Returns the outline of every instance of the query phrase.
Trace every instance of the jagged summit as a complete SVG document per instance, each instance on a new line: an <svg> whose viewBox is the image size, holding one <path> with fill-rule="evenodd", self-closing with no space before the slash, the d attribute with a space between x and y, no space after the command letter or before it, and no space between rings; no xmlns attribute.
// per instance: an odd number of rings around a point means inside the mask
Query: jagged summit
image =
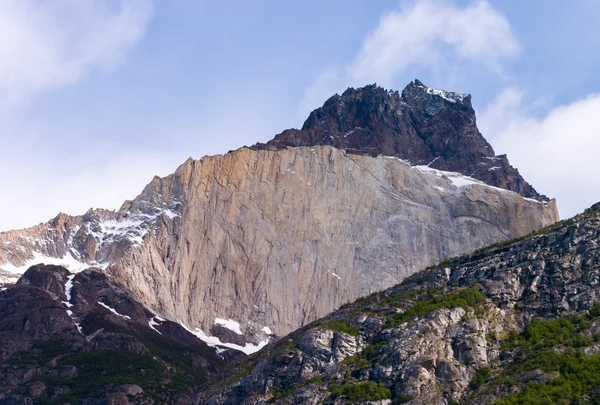
<svg viewBox="0 0 600 405"><path fill-rule="evenodd" d="M516 192L525 197L547 202L549 198L537 192L510 164L506 155L496 155L492 147L478 130L470 95L429 88L417 79L406 86L401 93L387 90L374 84L359 88L349 88L341 95L336 94L327 100L324 105L311 113L301 129L287 129L265 144L257 143L253 148L271 150L278 150L290 146L330 145L350 152L377 155L395 156L408 161L414 165L427 165L435 169L462 173L491 185Z"/></svg>

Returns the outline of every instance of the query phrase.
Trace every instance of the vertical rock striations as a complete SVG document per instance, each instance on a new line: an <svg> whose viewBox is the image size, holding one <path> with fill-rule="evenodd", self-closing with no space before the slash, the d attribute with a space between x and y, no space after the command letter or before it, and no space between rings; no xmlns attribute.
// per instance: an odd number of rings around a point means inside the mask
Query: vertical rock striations
<svg viewBox="0 0 600 405"><path fill-rule="evenodd" d="M153 181L128 209L132 215L164 198L163 205L178 201L182 204L179 216L161 221L139 248L131 250L109 268L115 277L161 313L207 331L211 329L216 317L244 321L249 336L267 326L279 336L307 323L360 296L391 286L419 269L492 243L526 234L558 220L555 205L527 200L516 193L488 186L455 174L447 174L424 167L416 167L394 158L351 155L330 146L301 147L273 152L241 149L227 155L187 161L171 176Z"/></svg>

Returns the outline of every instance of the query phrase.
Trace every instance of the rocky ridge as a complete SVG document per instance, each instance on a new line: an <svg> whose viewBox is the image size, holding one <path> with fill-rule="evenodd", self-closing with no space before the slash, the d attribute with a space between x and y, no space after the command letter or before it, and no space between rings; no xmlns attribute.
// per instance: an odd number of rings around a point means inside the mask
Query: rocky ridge
<svg viewBox="0 0 600 405"><path fill-rule="evenodd" d="M287 336L265 353L245 360L220 383L211 383L214 389L200 390L194 403L213 404L279 404L362 403L453 404L487 404L596 403L600 398L600 378L597 372L600 329L600 203L582 214L524 238L486 248L467 256L453 259L409 277L400 285L361 299Z"/></svg>
<svg viewBox="0 0 600 405"><path fill-rule="evenodd" d="M355 153L364 153L375 155L395 156L408 161L414 165L427 165L436 169L460 173L480 180L487 184L516 192L526 197L548 202L549 198L540 194L510 165L506 155L496 155L492 147L479 132L470 95L429 88L416 79L401 92L386 90L376 85L348 89L341 95L336 94L326 101L323 106L313 111L300 130L294 129L286 130L265 144L258 143L252 147L260 149L276 150L291 146L329 145Z"/></svg>

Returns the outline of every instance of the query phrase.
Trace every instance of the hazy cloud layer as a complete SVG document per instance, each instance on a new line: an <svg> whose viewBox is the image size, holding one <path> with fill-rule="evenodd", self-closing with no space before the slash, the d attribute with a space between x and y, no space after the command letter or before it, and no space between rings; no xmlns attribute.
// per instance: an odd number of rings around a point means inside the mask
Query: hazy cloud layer
<svg viewBox="0 0 600 405"><path fill-rule="evenodd" d="M89 207L115 209L122 204L126 196L133 199L152 178L152 173L164 176L174 171L181 159L159 153L139 152L107 156L105 160L100 160L91 155L82 154L73 159L67 159L63 156L54 156L48 159L33 158L29 161L17 163L10 161L0 162L0 170L4 173L18 173L14 176L5 176L2 181L5 192L0 200L0 210L3 214L0 220L0 225L2 230L24 227L47 221L60 212L72 214L83 214Z"/></svg>

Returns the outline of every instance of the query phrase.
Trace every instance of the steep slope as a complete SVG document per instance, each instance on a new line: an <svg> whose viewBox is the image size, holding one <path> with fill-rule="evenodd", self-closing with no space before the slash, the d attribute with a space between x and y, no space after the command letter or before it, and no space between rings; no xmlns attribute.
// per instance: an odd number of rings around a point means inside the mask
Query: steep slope
<svg viewBox="0 0 600 405"><path fill-rule="evenodd" d="M208 346L181 326L158 316L133 299L102 272L91 269L74 275L60 266L32 266L15 284L0 293L0 404L25 404L100 403L127 404L127 396L135 397L135 403L188 403L193 386L203 383L223 366L223 360Z"/></svg>
<svg viewBox="0 0 600 405"><path fill-rule="evenodd" d="M321 107L312 112L300 130L293 129L284 131L266 144L255 144L258 149L276 150L290 146L330 145L357 153L366 153L377 155L395 156L408 161L415 165L427 165L436 169L461 173L480 180L488 184L514 191L526 197L549 202L547 197L538 193L509 163L506 155L496 156L492 146L483 138L476 125L476 118L470 95L429 88L417 79L408 85L400 94L396 91L389 91L375 85L355 89L351 87L341 95L334 95Z"/></svg>
<svg viewBox="0 0 600 405"><path fill-rule="evenodd" d="M555 203L526 189L524 180L507 163L502 170L488 164L498 159L476 128L469 97L434 91L414 82L401 95L372 86L343 93L340 110L333 109L331 100L311 115L303 131L312 136L307 147L285 147L285 143L257 148L243 148L225 155L186 161L171 177L155 178L135 200L125 202L119 211L93 210L75 218L64 214L30 229L0 233L0 276L11 283L33 263L63 264L75 272L92 265L106 270L121 285L152 310L191 329L211 344L229 343L250 353L265 345L272 333L280 336L322 316L357 297L389 287L418 270L452 256L463 254L488 244L524 235L559 220ZM359 124L376 128L367 132L353 131L345 144L319 145L326 139L342 139L347 126ZM333 122L340 122L338 132L331 133ZM407 161L396 157L408 150ZM313 138L330 130L330 137ZM442 171L438 168L457 170L462 173ZM500 176L485 178L483 172ZM464 175L476 174L482 181Z"/></svg>
<svg viewBox="0 0 600 405"><path fill-rule="evenodd" d="M383 403L434 404L535 404L566 403L591 404L600 400L600 203L583 214L522 239L490 247L415 274L394 288L362 298L332 314L287 336L265 353L248 359L232 370L229 377L196 395L196 403L225 404L363 403L376 400Z"/></svg>
<svg viewBox="0 0 600 405"><path fill-rule="evenodd" d="M274 152L242 149L226 155L186 161L174 174L163 179L155 178L139 197L128 203L110 221L93 212L83 217L55 220L58 226L47 226L45 231L62 241L70 238L85 241L75 256L110 262L107 271L145 303L167 318L177 320L192 328L201 328L207 335L225 333L215 322L216 318L243 322L243 336L229 333L228 340L242 345L244 341L258 343L266 339L265 326L278 335L285 334L360 296L389 287L415 271L449 257L465 253L494 242L526 234L558 220L554 203L543 203L524 199L516 193L492 187L457 174L439 172L428 167L415 167L394 158L353 155L331 147L322 146L313 148L296 148ZM104 231L101 239L93 226L107 230L106 223L114 223L115 231Z"/></svg>

